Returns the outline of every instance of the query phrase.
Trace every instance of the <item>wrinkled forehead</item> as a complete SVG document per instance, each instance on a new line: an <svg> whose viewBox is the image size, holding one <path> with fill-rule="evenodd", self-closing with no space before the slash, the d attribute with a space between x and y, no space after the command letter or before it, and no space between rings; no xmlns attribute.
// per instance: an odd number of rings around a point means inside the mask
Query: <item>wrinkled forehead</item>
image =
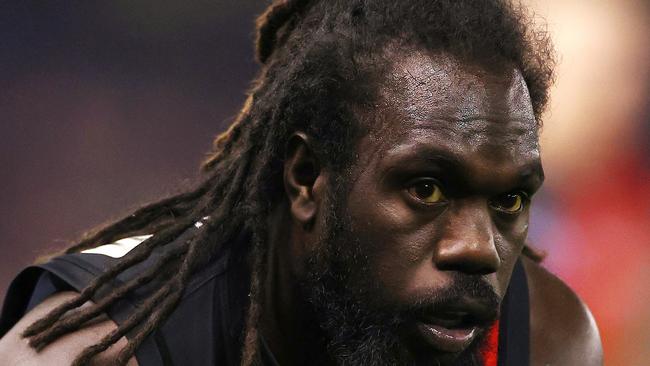
<svg viewBox="0 0 650 366"><path fill-rule="evenodd" d="M535 125L535 119L530 98L526 84L519 70L505 64L482 65L471 62L462 62L457 58L444 53L430 54L423 52L412 52L407 55L395 57L387 71L381 94L388 100L396 103L405 102L427 102L431 108L430 112L436 112L462 120L490 114L507 116L528 120ZM425 117L417 114L413 117Z"/></svg>
<svg viewBox="0 0 650 366"><path fill-rule="evenodd" d="M406 137L441 144L455 144L457 148L480 150L493 150L498 153L513 156L530 153L538 155L538 128L527 87L521 73L513 67L502 65L486 66L460 61L456 58L445 54L429 54L422 52L411 52L397 57L386 72L373 116L375 128L370 128L371 136L377 143Z"/></svg>

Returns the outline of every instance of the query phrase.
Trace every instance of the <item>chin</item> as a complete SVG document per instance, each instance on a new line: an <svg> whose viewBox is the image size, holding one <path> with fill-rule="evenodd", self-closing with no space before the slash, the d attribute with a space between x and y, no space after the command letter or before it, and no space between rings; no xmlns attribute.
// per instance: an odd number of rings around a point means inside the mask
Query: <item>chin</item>
<svg viewBox="0 0 650 366"><path fill-rule="evenodd" d="M333 364L349 366L366 365L380 366L389 365L418 366L475 366L483 366L480 350L483 340L482 332L474 338L472 342L462 349L457 349L454 353L442 350L422 340L419 335L415 335L411 332L385 332L380 328L375 328L373 332L365 333L362 339L342 339L341 337L352 329L340 328L341 332L327 347Z"/></svg>

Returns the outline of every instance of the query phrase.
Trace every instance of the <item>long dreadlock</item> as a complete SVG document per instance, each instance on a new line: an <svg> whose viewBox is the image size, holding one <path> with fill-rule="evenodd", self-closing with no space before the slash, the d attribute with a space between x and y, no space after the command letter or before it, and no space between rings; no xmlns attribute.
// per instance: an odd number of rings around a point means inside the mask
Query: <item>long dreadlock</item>
<svg viewBox="0 0 650 366"><path fill-rule="evenodd" d="M527 84L538 122L547 101L547 90L553 79L553 55L547 34L531 28L525 11L506 0L416 0L395 2L391 0L280 0L273 3L257 20L257 58L262 67L241 111L228 130L216 138L211 152L202 167L206 177L195 189L140 208L130 215L86 237L65 252L74 253L139 233L155 233L105 272L96 278L74 298L62 304L28 327L23 334L35 349L41 349L66 333L72 332L101 314L131 291L148 284L156 284L153 294L136 309L134 313L98 343L85 349L74 361L73 365L82 365L129 333L128 345L118 354L117 365L124 365L150 333L161 325L173 311L192 275L222 251L233 245L243 245L251 260L250 300L243 337L242 365L258 364L258 323L263 309L261 285L265 280L269 213L283 198L282 179L283 143L292 132L301 130L314 138L316 151L326 168L338 171L352 160L354 143L363 132L359 107L371 105L382 66L388 64L383 49L396 40L403 49L423 49L448 52L459 58L486 63L508 63L520 70ZM201 218L204 224L195 236L166 250L152 266L99 299L98 291L118 274L147 259L155 248L166 247ZM236 239L241 232L249 233L250 242L238 243ZM97 300L91 307L77 309L91 298ZM524 252L534 258L537 254L528 247Z"/></svg>

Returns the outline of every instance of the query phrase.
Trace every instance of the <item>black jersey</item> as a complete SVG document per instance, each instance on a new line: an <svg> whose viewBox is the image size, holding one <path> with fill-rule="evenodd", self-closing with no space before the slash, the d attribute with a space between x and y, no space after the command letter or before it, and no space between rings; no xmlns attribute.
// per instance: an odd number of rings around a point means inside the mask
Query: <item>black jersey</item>
<svg viewBox="0 0 650 366"><path fill-rule="evenodd" d="M232 366L240 364L245 311L248 301L249 278L242 254L226 250L207 266L193 276L181 300L166 322L149 336L137 350L135 356L140 366L163 365L203 366L224 365ZM119 255L102 254L102 250L90 250L83 253L67 254L53 258L46 263L29 267L20 273L9 287L0 318L0 337L6 333L25 313L49 296L60 291L80 291L89 284L91 280L106 270L118 260ZM529 306L526 276L522 265L518 260L514 270L508 292L503 302L499 324L498 366L525 366L529 364ZM146 286L131 293L119 301L106 312L116 324L122 323L153 290ZM155 250L150 258L119 275L96 294L95 300L131 278L155 261L164 249ZM260 347L261 357L265 365L278 365L262 338ZM190 230L165 248L185 240L195 230ZM133 243L127 243L125 247L133 247Z"/></svg>

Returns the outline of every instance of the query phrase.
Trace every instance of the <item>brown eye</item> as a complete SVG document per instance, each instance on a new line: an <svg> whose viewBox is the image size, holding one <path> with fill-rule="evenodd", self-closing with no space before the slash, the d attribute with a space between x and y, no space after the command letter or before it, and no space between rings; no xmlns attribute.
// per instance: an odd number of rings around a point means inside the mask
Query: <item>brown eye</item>
<svg viewBox="0 0 650 366"><path fill-rule="evenodd" d="M525 198L523 193L508 193L491 200L490 204L493 208L497 210L505 213L512 214L518 213L522 211L524 206L524 200Z"/></svg>
<svg viewBox="0 0 650 366"><path fill-rule="evenodd" d="M441 189L435 180L431 179L422 179L413 183L408 189L409 194L425 204L434 204L439 203L445 201L445 198L443 194Z"/></svg>

